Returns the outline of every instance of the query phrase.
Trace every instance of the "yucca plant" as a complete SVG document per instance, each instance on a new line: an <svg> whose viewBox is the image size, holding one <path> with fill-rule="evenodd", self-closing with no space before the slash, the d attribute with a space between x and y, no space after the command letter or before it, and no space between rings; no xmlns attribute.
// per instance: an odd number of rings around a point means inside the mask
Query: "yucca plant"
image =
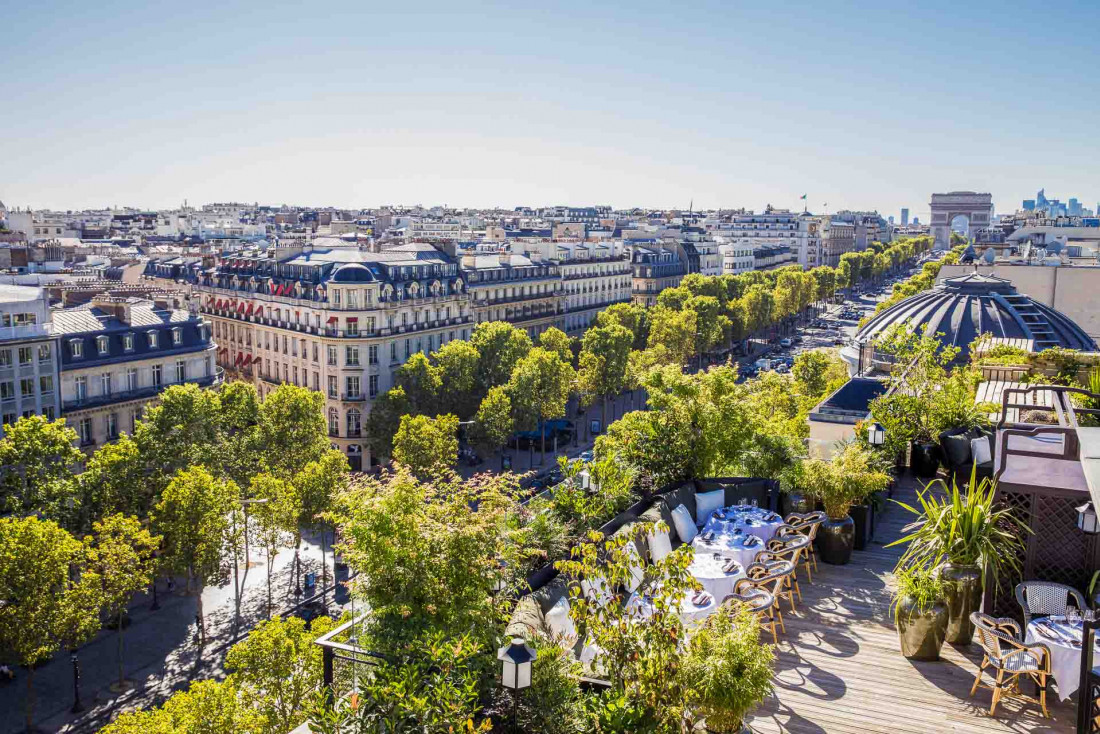
<svg viewBox="0 0 1100 734"><path fill-rule="evenodd" d="M945 561L957 566L979 566L984 584L988 573L996 584L1002 570L1019 571L1019 553L1024 547L1014 528L1030 533L1030 529L1016 518L1010 510L995 503L996 483L990 477L978 480L973 466L969 483L964 492L953 477L950 488L942 478L929 483L923 491L918 491L919 508L894 500L897 504L917 516L917 520L903 528L904 536L886 546L909 544L898 566L918 565L933 568ZM936 484L942 489L942 498L936 490Z"/></svg>

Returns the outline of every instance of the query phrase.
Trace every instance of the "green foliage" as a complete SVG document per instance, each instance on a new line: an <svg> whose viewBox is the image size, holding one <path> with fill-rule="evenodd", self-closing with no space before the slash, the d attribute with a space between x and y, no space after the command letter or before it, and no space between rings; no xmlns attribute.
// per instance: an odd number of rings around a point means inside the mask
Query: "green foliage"
<svg viewBox="0 0 1100 734"><path fill-rule="evenodd" d="M187 691L182 691L171 696L161 708L123 713L116 720L100 730L100 734L240 734L260 731L260 721L254 712L242 704L238 689L232 677L224 681L204 680L193 683Z"/></svg>
<svg viewBox="0 0 1100 734"><path fill-rule="evenodd" d="M196 466L206 467L211 474L220 475L222 443L219 428L222 416L221 402L217 391L201 389L195 384L171 385L160 394L157 405L145 408L143 419L137 425L134 438L147 472L153 498L158 497L177 472Z"/></svg>
<svg viewBox="0 0 1100 734"><path fill-rule="evenodd" d="M123 433L120 438L99 448L88 461L86 470L76 477L80 502L78 529L83 532L90 531L93 519L116 513L147 517L153 502L151 488L146 481L145 464L136 442Z"/></svg>
<svg viewBox="0 0 1100 734"><path fill-rule="evenodd" d="M569 364L563 361L557 352L538 347L532 350L516 364L508 383L507 390L519 424L529 426L537 422L541 426L543 421L564 417L567 403L575 382L575 372ZM545 456L545 433L543 433L542 451Z"/></svg>
<svg viewBox="0 0 1100 734"><path fill-rule="evenodd" d="M761 644L759 626L754 612L746 605L723 606L689 637L681 674L682 686L688 698L688 709L694 717L705 719L707 730L735 734L741 731L745 715L771 693L774 655L771 647Z"/></svg>
<svg viewBox="0 0 1100 734"><path fill-rule="evenodd" d="M469 341L455 340L447 343L434 353L441 385L447 386L445 390L441 390L440 398L441 412L455 414L464 420L472 417L478 406L478 370L479 354L477 350Z"/></svg>
<svg viewBox="0 0 1100 734"><path fill-rule="evenodd" d="M564 363L572 365L574 356L573 351L573 345L575 340L556 327L551 327L543 331L539 336L539 346L549 351L556 352Z"/></svg>
<svg viewBox="0 0 1100 734"><path fill-rule="evenodd" d="M382 394L374 403L368 416L367 431L372 451L379 457L389 457L393 455L393 444L394 438L400 426L402 417L411 412L411 404L403 388L395 387Z"/></svg>
<svg viewBox="0 0 1100 734"><path fill-rule="evenodd" d="M512 541L516 531L509 519L518 511L513 495L517 487L510 475L480 475L466 482L452 475L426 484L415 479L408 471L401 469L396 473L364 478L353 484L337 501L344 557L350 566L360 572L353 591L371 606L372 643L385 650L417 637L425 630L438 630L454 636L470 632L488 645L495 641L495 630L506 598L492 594L497 581L504 580L511 589L523 564L520 554L527 552Z"/></svg>
<svg viewBox="0 0 1100 734"><path fill-rule="evenodd" d="M675 310L662 306L657 306L650 311L650 327L647 348L651 350L658 350L665 355L663 362L667 364L686 365L696 356L696 345L698 326L698 314L691 310Z"/></svg>
<svg viewBox="0 0 1100 734"><path fill-rule="evenodd" d="M197 466L190 469L181 470L169 483L153 512L153 528L163 536L163 563L165 568L174 573L187 574L189 587L193 581L198 581L200 588L218 576L220 569L224 536L228 529L228 514L240 496L238 488L231 481L217 480L204 468Z"/></svg>
<svg viewBox="0 0 1100 734"><path fill-rule="evenodd" d="M578 629L586 629L589 640L599 648L594 666L603 672L616 693L625 695L644 709L651 718L676 731L684 714L686 693L680 673L685 653L686 632L680 614L681 604L688 593L701 588L688 571L694 553L690 546L681 546L659 562L645 566L642 585L653 606L652 614L638 615L628 608L620 594L613 592L605 599L584 596L578 583L570 585L570 614ZM630 582L637 556L630 552L637 538L656 531L655 525L642 523L636 526L633 534L618 534L602 541L598 533L592 534L591 541L575 548L571 559L557 562L557 569L574 581L586 580L598 587L614 590L622 589Z"/></svg>
<svg viewBox="0 0 1100 734"><path fill-rule="evenodd" d="M491 387L507 383L517 363L531 351L532 346L530 338L525 331L515 329L512 325L505 322L482 322L476 326L471 336L470 343L478 351L479 357L477 371L478 395L485 395Z"/></svg>
<svg viewBox="0 0 1100 734"><path fill-rule="evenodd" d="M829 461L818 459L805 460L802 467L793 475L798 481L801 493L821 501L829 518L834 520L846 517L851 506L863 502L874 492L884 489L890 480L889 476L882 471L874 453L858 443L853 442L848 444Z"/></svg>
<svg viewBox="0 0 1100 734"><path fill-rule="evenodd" d="M584 334L579 361L580 368L577 374L578 386L580 390L593 396L603 397L605 415L602 422L606 426L606 401L624 390L627 384L627 372L631 345L633 341L633 334L626 328L615 323L605 327L592 327Z"/></svg>
<svg viewBox="0 0 1100 734"><path fill-rule="evenodd" d="M904 528L905 535L886 547L908 543L898 567L934 567L945 561L958 566L978 565L982 570L983 578L990 574L995 585L1002 570L1018 572L1024 534L1032 532L1008 508L995 502L996 484L989 478L976 479L976 466L972 471L969 483L963 491L953 477L950 489L942 479L931 483L924 491L918 492L919 509L901 502L896 503L916 516L916 520Z"/></svg>
<svg viewBox="0 0 1100 734"><path fill-rule="evenodd" d="M54 520L66 527L72 527L76 521L76 489L72 470L83 461L84 455L74 446L78 435L61 419L51 422L39 415L20 419L6 427L4 436L0 441L0 512L9 513L40 512L45 518Z"/></svg>
<svg viewBox="0 0 1100 734"><path fill-rule="evenodd" d="M416 476L427 477L451 470L457 461L458 444L457 433L459 420L456 415L440 415L433 419L423 415L403 415L394 440L393 458L397 463L409 468Z"/></svg>
<svg viewBox="0 0 1100 734"><path fill-rule="evenodd" d="M250 515L254 520L253 539L264 550L266 558L267 615L269 619L273 613L272 582L275 556L280 548L290 547L297 534L301 503L295 487L289 483L265 472L256 475L249 486L248 495L254 502Z"/></svg>
<svg viewBox="0 0 1100 734"><path fill-rule="evenodd" d="M820 399L847 381L848 377L846 368L843 362L834 352L827 350L808 350L797 355L791 371L798 389L801 394Z"/></svg>
<svg viewBox="0 0 1100 734"><path fill-rule="evenodd" d="M324 413L325 398L322 393L313 391L305 387L283 384L267 395L260 407L258 439L263 451L266 467L269 472L283 479L291 478L311 462L319 459L330 447Z"/></svg>
<svg viewBox="0 0 1100 734"><path fill-rule="evenodd" d="M257 732L265 734L286 734L305 721L307 709L314 691L322 686L322 648L314 644L315 639L329 632L336 624L330 617L321 616L314 619L308 630L302 619L296 617L278 618L261 622L249 634L247 638L230 648L224 664L241 694L241 703L255 714L258 722Z"/></svg>
<svg viewBox="0 0 1100 734"><path fill-rule="evenodd" d="M648 340L649 322L649 311L642 306L631 303L612 305L597 314L595 325L599 327L618 325L628 329L633 335L632 349L639 350L644 348Z"/></svg>
<svg viewBox="0 0 1100 734"><path fill-rule="evenodd" d="M402 388L408 397L411 411L415 413L432 412L437 405L442 393L441 370L431 364L427 356L417 351L394 372L395 385Z"/></svg>
<svg viewBox="0 0 1100 734"><path fill-rule="evenodd" d="M586 734L590 731L585 703L585 697L578 685L583 668L574 658L571 650L565 650L553 642L537 638L530 643L537 649L537 657L532 666L532 681L529 695L520 695L518 702L517 721L520 731L544 734ZM493 719L504 722L511 720L513 708L511 690L500 688Z"/></svg>
<svg viewBox="0 0 1100 734"><path fill-rule="evenodd" d="M472 438L476 444L490 451L496 451L505 445L514 432L514 425L512 404L506 388L501 385L491 388L478 409L472 429Z"/></svg>
<svg viewBox="0 0 1100 734"><path fill-rule="evenodd" d="M906 598L914 603L913 614L923 614L929 612L937 604L942 603L945 597L945 590L936 569L922 563L899 564L894 573L896 588L894 595L894 605L895 625L900 624L901 607L900 602Z"/></svg>

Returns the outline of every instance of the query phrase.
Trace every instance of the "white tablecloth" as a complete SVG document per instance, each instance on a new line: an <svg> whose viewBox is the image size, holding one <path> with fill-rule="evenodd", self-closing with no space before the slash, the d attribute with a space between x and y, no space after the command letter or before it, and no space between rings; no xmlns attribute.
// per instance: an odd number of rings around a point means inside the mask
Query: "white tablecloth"
<svg viewBox="0 0 1100 734"><path fill-rule="evenodd" d="M728 573L723 569L730 559L724 556L697 552L689 569L689 573L700 582L704 589L712 595L719 604L732 592L738 579L747 577L742 563L736 571Z"/></svg>
<svg viewBox="0 0 1100 734"><path fill-rule="evenodd" d="M765 543L756 536L745 534L715 532L714 538L708 540L705 536L709 531L704 530L691 542L697 556L718 554L726 558L732 558L745 567L752 564L759 553L766 549ZM745 542L755 542L756 545L746 546ZM754 537L754 541L747 540Z"/></svg>
<svg viewBox="0 0 1100 734"><path fill-rule="evenodd" d="M681 607L680 617L686 623L700 623L708 616L717 610L721 600L713 597L704 605L697 605L691 600L695 592L688 592L683 601ZM652 615L654 611L654 606L649 600L635 592L627 602L627 608L644 617Z"/></svg>
<svg viewBox="0 0 1100 734"><path fill-rule="evenodd" d="M1080 684L1080 671L1082 648L1060 640L1052 640L1037 630L1041 620L1036 620L1029 624L1026 631L1025 640L1026 644L1044 643L1051 652L1051 669L1054 680L1057 685L1059 698L1064 701L1077 691ZM1062 637L1081 640L1082 628L1079 623L1074 627L1059 619L1054 623ZM1100 645L1094 648L1100 653Z"/></svg>
<svg viewBox="0 0 1100 734"><path fill-rule="evenodd" d="M732 533L739 529L744 533L758 537L766 543L774 537L778 529L783 523L782 518L777 516L772 519L765 519L773 516L769 511L754 509L740 511L733 508L726 508L726 519L721 519L712 515L704 525L702 532L712 531L725 534Z"/></svg>

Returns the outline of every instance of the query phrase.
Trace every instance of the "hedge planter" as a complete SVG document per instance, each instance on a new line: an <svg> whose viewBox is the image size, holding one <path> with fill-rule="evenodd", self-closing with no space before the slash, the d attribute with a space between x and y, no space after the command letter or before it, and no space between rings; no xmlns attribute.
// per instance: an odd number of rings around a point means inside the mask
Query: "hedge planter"
<svg viewBox="0 0 1100 734"><path fill-rule="evenodd" d="M850 508L849 515L852 519L854 523L854 550L865 550L870 543L873 535L873 508L869 505L855 505Z"/></svg>
<svg viewBox="0 0 1100 734"><path fill-rule="evenodd" d="M971 643L974 631L970 618L971 612L980 611L982 595L982 577L980 568L975 565L963 565L957 566L947 563L940 567L938 575L943 584L948 618L946 630L946 641L953 644L966 645Z"/></svg>
<svg viewBox="0 0 1100 734"><path fill-rule="evenodd" d="M903 597L897 601L896 620L902 654L908 659L922 661L932 661L939 660L941 650L945 640L948 622L947 606L942 603L937 603L923 613L919 611L915 601L909 597Z"/></svg>
<svg viewBox="0 0 1100 734"><path fill-rule="evenodd" d="M839 520L826 519L820 527L818 533L820 560L833 565L844 565L849 563L855 540L855 521L849 516Z"/></svg>
<svg viewBox="0 0 1100 734"><path fill-rule="evenodd" d="M930 442L926 443L915 442L911 443L910 467L914 476L921 478L935 478L939 467L939 448L937 444Z"/></svg>
<svg viewBox="0 0 1100 734"><path fill-rule="evenodd" d="M815 510L815 505L814 501L798 493L783 492L780 499L781 513L785 518L792 513L804 514Z"/></svg>

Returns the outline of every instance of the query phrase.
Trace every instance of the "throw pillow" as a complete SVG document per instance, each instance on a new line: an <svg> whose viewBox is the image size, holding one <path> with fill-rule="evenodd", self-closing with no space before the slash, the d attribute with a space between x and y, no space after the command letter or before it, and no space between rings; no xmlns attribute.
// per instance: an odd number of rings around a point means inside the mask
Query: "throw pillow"
<svg viewBox="0 0 1100 734"><path fill-rule="evenodd" d="M974 463L980 465L991 461L992 457L990 443L988 438L983 436L982 438L976 438L971 441L971 452Z"/></svg>
<svg viewBox="0 0 1100 734"><path fill-rule="evenodd" d="M628 591L633 592L637 590L641 584L644 578L644 563L634 544L630 543L627 547L626 551L630 558L630 580L627 585Z"/></svg>
<svg viewBox="0 0 1100 734"><path fill-rule="evenodd" d="M699 494L696 495L696 524L700 526L705 525L711 514L725 506L725 494L724 490L720 489L715 491Z"/></svg>
<svg viewBox="0 0 1100 734"><path fill-rule="evenodd" d="M552 635L561 640L566 647L570 648L574 646L577 640L577 633L572 619L569 614L570 608L568 598L563 595L545 615L545 622Z"/></svg>
<svg viewBox="0 0 1100 734"><path fill-rule="evenodd" d="M685 544L690 544L697 534L697 530L694 519L684 504L677 506L671 513L676 532L681 542Z"/></svg>
<svg viewBox="0 0 1100 734"><path fill-rule="evenodd" d="M671 542L669 537L667 531L659 531L654 535L648 535L648 542L651 558L654 563L658 563L664 559L672 551Z"/></svg>

